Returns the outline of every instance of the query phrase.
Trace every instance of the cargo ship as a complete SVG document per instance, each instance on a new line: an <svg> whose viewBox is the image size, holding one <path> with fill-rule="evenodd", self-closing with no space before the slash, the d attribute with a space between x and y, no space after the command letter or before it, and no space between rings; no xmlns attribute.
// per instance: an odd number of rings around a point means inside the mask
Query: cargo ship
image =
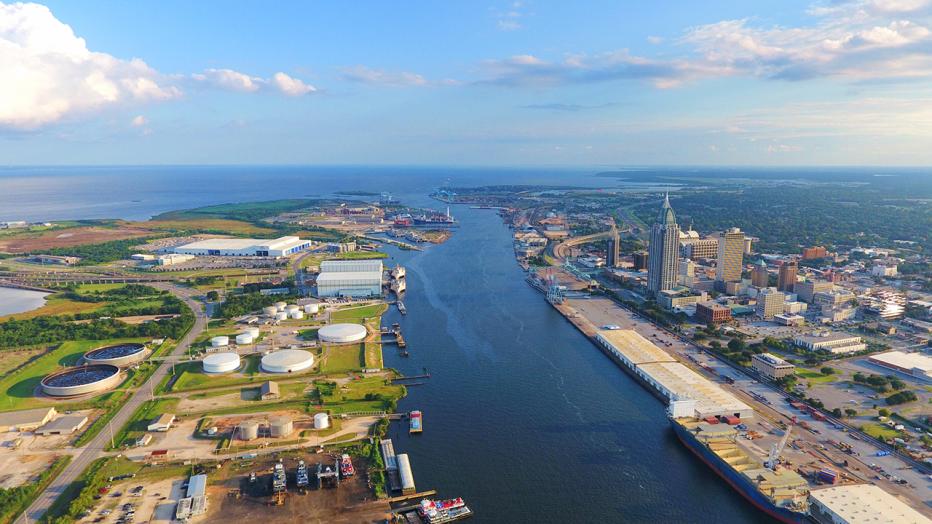
<svg viewBox="0 0 932 524"><path fill-rule="evenodd" d="M436 500L425 499L421 501L417 509L417 513L425 524L435 524L451 522L469 517L473 514L465 504L462 498L454 498L456 499Z"/></svg>
<svg viewBox="0 0 932 524"><path fill-rule="evenodd" d="M421 411L414 410L409 413L409 433L419 433L423 431L422 422L423 416Z"/></svg>
<svg viewBox="0 0 932 524"><path fill-rule="evenodd" d="M452 225L456 223L450 212L449 206L445 214L437 212L432 212L429 214L423 214L414 216L413 221L415 225L430 225L435 226Z"/></svg>
<svg viewBox="0 0 932 524"><path fill-rule="evenodd" d="M348 477L355 475L355 470L349 455L343 454L340 461L340 474L343 478Z"/></svg>
<svg viewBox="0 0 932 524"><path fill-rule="evenodd" d="M731 425L723 423L713 424L707 421L689 417L671 418L671 425L677 436L684 445L740 494L757 508L783 523L808 523L808 504L809 486L807 481L794 471L774 464L764 464L738 442L738 430ZM675 411L671 406L671 413Z"/></svg>

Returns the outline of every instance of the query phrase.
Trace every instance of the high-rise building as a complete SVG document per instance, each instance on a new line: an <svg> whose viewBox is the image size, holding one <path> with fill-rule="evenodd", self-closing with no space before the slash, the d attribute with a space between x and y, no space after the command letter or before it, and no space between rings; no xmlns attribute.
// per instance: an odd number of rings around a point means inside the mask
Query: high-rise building
<svg viewBox="0 0 932 524"><path fill-rule="evenodd" d="M733 282L741 280L743 261L744 242L745 234L738 228L732 228L720 234L719 238L718 253L718 257L716 271L716 280L720 282Z"/></svg>
<svg viewBox="0 0 932 524"><path fill-rule="evenodd" d="M774 288L765 288L758 294L756 311L757 315L766 320L772 319L776 315L783 313L783 308L785 295Z"/></svg>
<svg viewBox="0 0 932 524"><path fill-rule="evenodd" d="M792 293L797 280L798 264L796 260L792 259L793 260L785 261L780 267L778 273L778 283L777 287L780 291Z"/></svg>
<svg viewBox="0 0 932 524"><path fill-rule="evenodd" d="M639 271L643 270L648 269L649 265L649 253L645 251L640 251L633 254L634 267L635 271Z"/></svg>
<svg viewBox="0 0 932 524"><path fill-rule="evenodd" d="M618 266L620 259L620 238L617 230L614 226L612 229L612 235L608 241L606 259L607 266L611 268L619 267Z"/></svg>
<svg viewBox="0 0 932 524"><path fill-rule="evenodd" d="M648 269L648 291L656 297L662 291L673 289L676 285L679 254L679 227L676 222L675 214L666 195L656 222L651 229L650 235Z"/></svg>
<svg viewBox="0 0 932 524"><path fill-rule="evenodd" d="M759 288L764 288L768 286L769 282L769 276L766 264L762 259L759 263L754 265L751 276L752 278L752 286Z"/></svg>
<svg viewBox="0 0 932 524"><path fill-rule="evenodd" d="M802 256L803 260L810 260L824 258L828 256L826 248L822 246L813 246L815 247L804 248L802 251Z"/></svg>
<svg viewBox="0 0 932 524"><path fill-rule="evenodd" d="M810 280L809 281L797 282L794 285L794 291L798 296L799 300L812 304L815 293L832 291L834 287L833 283L828 281Z"/></svg>

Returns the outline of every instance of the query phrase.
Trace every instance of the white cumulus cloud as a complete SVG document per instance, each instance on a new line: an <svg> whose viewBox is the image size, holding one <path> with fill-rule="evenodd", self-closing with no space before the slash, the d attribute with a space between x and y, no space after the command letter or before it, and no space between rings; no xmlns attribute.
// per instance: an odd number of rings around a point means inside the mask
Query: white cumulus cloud
<svg viewBox="0 0 932 524"><path fill-rule="evenodd" d="M89 51L83 38L77 37L69 26L57 20L47 7L36 4L0 4L0 127L30 130L73 116L121 103L173 99L181 96L181 91L140 59L122 60L105 53Z"/></svg>
<svg viewBox="0 0 932 524"><path fill-rule="evenodd" d="M143 115L138 115L131 120L131 125L134 127L142 127L146 126L149 122L147 118Z"/></svg>
<svg viewBox="0 0 932 524"><path fill-rule="evenodd" d="M277 89L283 93L290 96L299 96L314 92L318 90L312 85L307 84L299 79L294 78L282 72L278 72L273 75L272 82Z"/></svg>

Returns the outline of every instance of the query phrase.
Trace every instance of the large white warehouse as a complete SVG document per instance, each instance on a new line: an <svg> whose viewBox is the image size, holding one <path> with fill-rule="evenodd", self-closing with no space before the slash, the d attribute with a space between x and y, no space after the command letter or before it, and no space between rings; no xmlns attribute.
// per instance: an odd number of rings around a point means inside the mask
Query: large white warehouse
<svg viewBox="0 0 932 524"><path fill-rule="evenodd" d="M380 296L382 292L382 278L383 268L381 260L348 260L344 261L322 261L320 267L321 271L317 278L318 297L348 296L353 297Z"/></svg>
<svg viewBox="0 0 932 524"><path fill-rule="evenodd" d="M238 354L230 352L224 352L213 354L208 356L202 361L203 371L206 373L218 374L216 373L225 373L233 371L240 367L240 358Z"/></svg>
<svg viewBox="0 0 932 524"><path fill-rule="evenodd" d="M358 324L344 323L334 324L325 326L319 329L318 333L318 337L322 342L343 343L350 343L360 341L366 338L368 333L365 327Z"/></svg>
<svg viewBox="0 0 932 524"><path fill-rule="evenodd" d="M280 350L265 355L261 360L261 367L263 371L270 373L290 373L304 370L310 368L313 364L313 356L310 352L302 350Z"/></svg>
<svg viewBox="0 0 932 524"><path fill-rule="evenodd" d="M203 240L179 246L173 249L175 253L203 256L237 256L260 257L284 257L308 249L311 245L310 240L303 240L295 236L285 236L275 239L223 238Z"/></svg>

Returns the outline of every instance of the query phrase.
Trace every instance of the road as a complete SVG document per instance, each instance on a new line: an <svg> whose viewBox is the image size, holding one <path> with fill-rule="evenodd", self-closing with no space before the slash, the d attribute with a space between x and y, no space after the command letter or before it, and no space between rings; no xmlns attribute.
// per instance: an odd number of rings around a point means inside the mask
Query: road
<svg viewBox="0 0 932 524"><path fill-rule="evenodd" d="M111 433L105 429L97 434L77 455L17 520L17 524L26 524L31 521L38 521L45 513L56 499L60 495L68 488L95 459L105 456ZM195 314L195 322L191 329L180 341L171 354L173 356L183 355L194 340L206 328L207 318L200 303L193 298L197 291L166 283L151 283L152 287L169 291L185 302ZM168 373L172 366L172 361L166 360L159 366L146 383L137 388L130 398L115 415L111 422L113 428L122 428L133 414L149 397L150 387L154 388Z"/></svg>
<svg viewBox="0 0 932 524"><path fill-rule="evenodd" d="M766 399L765 406L790 420L794 416L819 432L811 433L800 427L795 436L819 443L829 440L850 444L857 455L846 456L854 466L858 466L857 461L861 462L858 472L887 491L902 494L915 501L923 504L920 510L928 514L932 513L932 480L921 472L913 468L901 458L891 455L877 458L876 454L881 448L860 436L858 441L851 437L853 432L839 427L829 420L817 421L809 415L792 409L786 400L786 394L732 367L721 360L672 334L630 311L623 308L607 297L595 297L588 299L568 299L566 303L596 327L611 324L637 331L663 349L674 354L684 363L691 361L711 366L716 376L726 375L735 379L735 384L730 387L724 384L719 385L738 393L742 400L751 405L760 403L752 395L759 395ZM876 474L867 467L874 463L892 476L906 480L909 484L904 487L889 480L874 478Z"/></svg>

